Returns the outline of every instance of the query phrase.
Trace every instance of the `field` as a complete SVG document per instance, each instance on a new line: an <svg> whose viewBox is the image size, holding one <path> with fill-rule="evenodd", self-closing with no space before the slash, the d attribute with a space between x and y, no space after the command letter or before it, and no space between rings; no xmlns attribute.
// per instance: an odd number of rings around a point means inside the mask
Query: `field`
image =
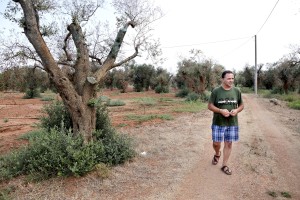
<svg viewBox="0 0 300 200"><path fill-rule="evenodd" d="M110 170L108 178L103 179L95 173L91 173L83 177L58 178L36 183L28 182L24 176L0 184L0 191L11 191L10 195L12 199L155 199L179 199L273 199L275 195L279 199L285 199L284 195L291 195L293 199L300 199L300 156L300 111L289 109L283 101L278 105L271 104L268 99L263 99L251 94L244 94L245 108L239 115L241 130L241 140L233 146L233 151L230 160L230 165L234 175L228 176L220 171L221 163L216 166L210 165L213 154L210 137L210 126L212 113L202 106L184 103L184 99L176 98L174 93L162 94L157 94L152 91L140 93L120 93L116 91L105 91L101 94L111 100L119 100L125 102L124 106L108 107L112 122L119 132L132 136L135 140L136 150L139 154L134 160L123 165L114 167ZM50 102L39 99L22 99L23 94L17 93L0 93L0 153L3 154L25 143L19 136L36 127L43 105Z"/></svg>

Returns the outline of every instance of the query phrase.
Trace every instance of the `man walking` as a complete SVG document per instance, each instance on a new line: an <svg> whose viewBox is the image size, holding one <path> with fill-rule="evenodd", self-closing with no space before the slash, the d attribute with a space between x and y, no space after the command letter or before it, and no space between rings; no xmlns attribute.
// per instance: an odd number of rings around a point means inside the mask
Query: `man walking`
<svg viewBox="0 0 300 200"><path fill-rule="evenodd" d="M212 131L213 148L215 152L212 160L212 164L214 165L218 164L221 154L221 144L224 140L223 155L223 161L221 170L228 175L233 174L227 164L231 153L233 141L238 141L239 137L239 133L238 118L237 114L242 111L244 107L242 98L241 93L239 89L234 87L234 75L232 71L226 70L221 74L222 82L221 86L214 89L211 94L208 105L208 109L213 112L212 127L211 125Z"/></svg>

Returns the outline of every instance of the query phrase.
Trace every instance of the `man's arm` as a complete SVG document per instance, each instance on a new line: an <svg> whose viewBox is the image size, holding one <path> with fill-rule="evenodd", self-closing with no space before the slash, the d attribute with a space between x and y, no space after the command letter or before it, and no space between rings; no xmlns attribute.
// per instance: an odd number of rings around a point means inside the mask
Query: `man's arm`
<svg viewBox="0 0 300 200"><path fill-rule="evenodd" d="M231 110L230 114L231 116L235 116L244 109L244 104L243 103L239 105L238 108Z"/></svg>
<svg viewBox="0 0 300 200"><path fill-rule="evenodd" d="M224 117L228 117L230 116L230 112L226 109L221 109L217 107L212 103L208 103L208 109L215 113L219 113L223 115Z"/></svg>
<svg viewBox="0 0 300 200"><path fill-rule="evenodd" d="M208 103L208 109L213 112L216 113L220 113L220 109L217 107L212 103Z"/></svg>

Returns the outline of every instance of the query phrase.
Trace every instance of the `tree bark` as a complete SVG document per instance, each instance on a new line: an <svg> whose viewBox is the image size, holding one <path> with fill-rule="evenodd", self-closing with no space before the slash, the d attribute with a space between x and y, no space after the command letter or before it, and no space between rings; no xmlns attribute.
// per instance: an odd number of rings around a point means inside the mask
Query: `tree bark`
<svg viewBox="0 0 300 200"><path fill-rule="evenodd" d="M85 80L88 73L89 62L88 51L85 43L83 34L79 25L74 23L69 26L69 30L72 34L78 53L76 63L74 66L75 71L73 79L73 82L62 72L47 46L47 45L42 36L39 29L39 25L36 16L37 14L31 2L32 1L20 0L18 2L22 7L24 15L24 32L30 43L32 44L41 60L44 68L53 82L63 101L70 113L73 123L73 132L76 134L82 134L85 142L86 143L92 140L92 132L96 126L96 111L95 107L91 107L87 104L91 99L96 97L95 86L90 84Z"/></svg>

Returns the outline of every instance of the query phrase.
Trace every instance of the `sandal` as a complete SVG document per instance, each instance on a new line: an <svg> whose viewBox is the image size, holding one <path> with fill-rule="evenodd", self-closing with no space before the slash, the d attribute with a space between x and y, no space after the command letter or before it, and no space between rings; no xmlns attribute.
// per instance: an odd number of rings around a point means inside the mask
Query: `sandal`
<svg viewBox="0 0 300 200"><path fill-rule="evenodd" d="M225 174L230 175L232 174L232 172L229 168L228 166L223 166L221 169Z"/></svg>
<svg viewBox="0 0 300 200"><path fill-rule="evenodd" d="M221 154L221 151L219 156L215 155L214 156L212 160L212 164L215 165L217 164L220 158Z"/></svg>

